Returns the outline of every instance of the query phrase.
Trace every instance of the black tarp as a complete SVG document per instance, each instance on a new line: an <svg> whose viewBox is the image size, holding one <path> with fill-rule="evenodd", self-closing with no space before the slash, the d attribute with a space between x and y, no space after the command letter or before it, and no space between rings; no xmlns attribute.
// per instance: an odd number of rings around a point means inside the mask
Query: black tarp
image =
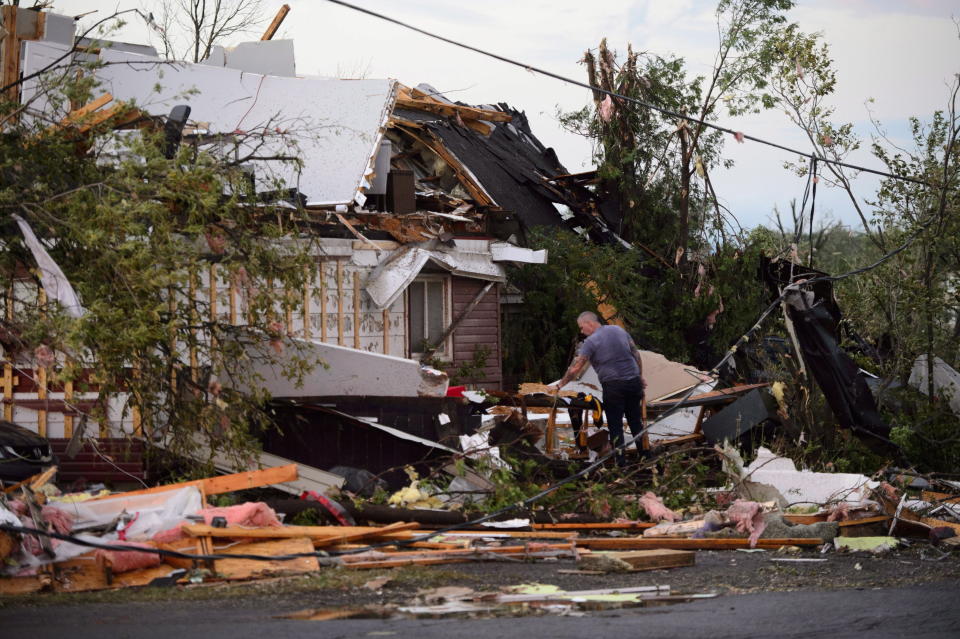
<svg viewBox="0 0 960 639"><path fill-rule="evenodd" d="M793 325L806 367L823 393L829 406L840 424L850 429L875 451L889 453L894 446L889 440L890 428L880 416L875 400L866 382L866 377L854 361L840 346L840 325L842 315L834 297L831 281L820 281L789 294L786 299L787 314ZM826 274L786 261L775 262L764 257L761 266L761 276L777 297L788 284Z"/></svg>

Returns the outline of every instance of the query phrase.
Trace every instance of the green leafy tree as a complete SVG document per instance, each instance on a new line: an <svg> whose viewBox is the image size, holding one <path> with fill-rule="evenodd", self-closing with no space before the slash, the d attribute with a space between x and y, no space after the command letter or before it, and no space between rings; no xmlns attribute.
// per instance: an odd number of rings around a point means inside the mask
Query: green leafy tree
<svg viewBox="0 0 960 639"><path fill-rule="evenodd" d="M231 451L239 455L253 447L255 430L270 423L262 408L265 395L249 377L247 363L256 358L275 361L286 331L285 312L299 309L302 288L313 263L307 213L288 206L276 206L259 201L244 166L256 160L265 142L279 135L273 126L209 144L184 144L170 158L162 130L134 117L135 104L122 105L112 117L89 128L83 118L66 127L58 125L73 105L85 104L101 93L93 79L96 69L63 63L42 76L43 98L22 104L5 101L0 106L4 127L0 155L0 284L8 311L0 321L6 357L46 371L49 386L56 388L72 380L76 392L98 391L101 398L126 398L125 412L138 412L144 435L190 455ZM76 291L87 312L76 318L39 290L40 281L35 262L12 215L27 221ZM317 362L292 356L283 373L295 378ZM223 295L231 286L243 303L238 317L230 318ZM91 415L98 421L107 418L103 400ZM144 128L116 131L117 125L134 121ZM275 159L296 164L295 144L287 155ZM221 298L211 295L210 280L218 284Z"/></svg>

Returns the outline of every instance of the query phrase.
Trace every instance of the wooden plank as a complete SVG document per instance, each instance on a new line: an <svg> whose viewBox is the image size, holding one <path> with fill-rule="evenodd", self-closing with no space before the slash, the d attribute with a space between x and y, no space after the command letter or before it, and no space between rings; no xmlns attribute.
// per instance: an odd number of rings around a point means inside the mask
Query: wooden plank
<svg viewBox="0 0 960 639"><path fill-rule="evenodd" d="M360 349L360 334L361 330L360 305L360 275L358 271L354 271L353 276L353 345L354 349Z"/></svg>
<svg viewBox="0 0 960 639"><path fill-rule="evenodd" d="M389 307L384 308L382 313L383 329L383 352L385 355L389 355L389 334L390 312Z"/></svg>
<svg viewBox="0 0 960 639"><path fill-rule="evenodd" d="M852 519L838 522L840 528L876 523L887 522L893 517L886 515L876 516L858 519Z"/></svg>
<svg viewBox="0 0 960 639"><path fill-rule="evenodd" d="M921 499L928 502L936 504L937 503L960 503L960 496L945 493L929 491L921 491Z"/></svg>
<svg viewBox="0 0 960 639"><path fill-rule="evenodd" d="M634 551L601 553L630 564L634 570L641 571L694 566L696 553L688 550L657 549Z"/></svg>
<svg viewBox="0 0 960 639"><path fill-rule="evenodd" d="M296 480L298 476L296 463L263 470L250 471L198 480L165 485L95 498L87 501L158 493L193 486L198 487L204 495L217 494L287 482Z"/></svg>
<svg viewBox="0 0 960 639"><path fill-rule="evenodd" d="M184 534L194 537L269 539L277 539L303 537L308 537L312 539L314 546L322 546L368 539L379 538L385 535L417 529L420 525L414 522L398 522L389 526L379 527L320 526L296 526L249 528L233 526L218 529L205 524L187 524L182 527Z"/></svg>
<svg viewBox="0 0 960 639"><path fill-rule="evenodd" d="M646 522L628 522L624 523L602 522L593 522L591 523L556 523L534 524L531 526L536 530L565 530L569 531L574 530L643 530L654 526L657 524Z"/></svg>
<svg viewBox="0 0 960 639"><path fill-rule="evenodd" d="M39 575L37 576L0 578L0 595L11 596L30 594L39 592L45 588L49 583L49 575Z"/></svg>
<svg viewBox="0 0 960 639"><path fill-rule="evenodd" d="M582 538L577 540L577 545L581 547L595 549L628 550L663 549L692 550L722 550L727 549L750 548L749 539L701 539L679 538ZM792 546L809 547L822 545L824 541L818 538L776 538L766 539L760 538L756 544L755 548L776 549L782 546Z"/></svg>
<svg viewBox="0 0 960 639"><path fill-rule="evenodd" d="M290 10L290 6L288 4L284 4L278 11L274 18L261 38L261 41L271 40L281 25Z"/></svg>
<svg viewBox="0 0 960 639"><path fill-rule="evenodd" d="M667 439L660 440L653 444L653 448L664 446L671 446L698 441L704 439L704 434L695 432L689 434Z"/></svg>
<svg viewBox="0 0 960 639"><path fill-rule="evenodd" d="M438 536L437 539L452 538L460 537L465 538L489 537L504 536L513 538L532 539L559 539L570 540L578 538L578 533L574 532L550 531L511 531L492 528L483 531L471 530L460 530L444 533ZM423 530L418 532L418 534L425 534L432 531Z"/></svg>
<svg viewBox="0 0 960 639"><path fill-rule="evenodd" d="M462 563L487 558L492 554L511 558L534 557L539 553L562 552L567 551L573 554L576 550L575 542L567 544L541 544L521 546L487 547L453 550L446 550L415 552L378 552L378 558L372 560L361 555L346 555L341 557L343 568L358 569L390 568L411 565L430 565L448 563ZM387 557L382 560L380 556Z"/></svg>
<svg viewBox="0 0 960 639"><path fill-rule="evenodd" d="M442 102L415 88L408 90L404 86L398 93L397 105L410 108L423 110L448 116L459 116L463 119L483 120L490 122L512 122L512 116L508 113L497 110L491 110L452 104L446 102Z"/></svg>
<svg viewBox="0 0 960 639"><path fill-rule="evenodd" d="M319 571L319 565L316 555L289 560L267 561L243 559L220 559L214 561L214 572L228 580L240 580L270 576L281 573L303 573ZM296 537L289 539L280 539L265 541L240 543L226 548L215 548L215 552L234 554L248 554L276 556L309 553L315 552L309 537Z"/></svg>
<svg viewBox="0 0 960 639"><path fill-rule="evenodd" d="M326 297L327 291L326 287L325 266L325 261L319 261L319 285L320 309L321 341L326 343L327 337L326 314Z"/></svg>
<svg viewBox="0 0 960 639"><path fill-rule="evenodd" d="M121 588L147 585L156 579L168 576L175 569L172 565L162 563L157 566L113 575L109 584L104 569L94 559L94 553L90 552L70 560L54 564L55 577L53 581L53 589L57 592L78 592Z"/></svg>
<svg viewBox="0 0 960 639"><path fill-rule="evenodd" d="M42 472L31 476L13 485L3 489L3 494L9 494L24 486L28 486L33 491L37 490L49 481L58 470L58 466L55 465L48 468Z"/></svg>
<svg viewBox="0 0 960 639"><path fill-rule="evenodd" d="M62 127L72 126L81 121L95 111L109 103L114 99L110 93L106 93L89 102L83 106L70 112L66 117L62 119L59 126Z"/></svg>
<svg viewBox="0 0 960 639"><path fill-rule="evenodd" d="M304 283L302 299L303 336L306 340L311 338L310 313L311 288L312 278L310 268L307 266L304 267Z"/></svg>
<svg viewBox="0 0 960 639"><path fill-rule="evenodd" d="M279 467L238 473L209 478L201 480L204 494L209 495L218 494L292 481L298 479L297 464L289 464Z"/></svg>
<svg viewBox="0 0 960 639"><path fill-rule="evenodd" d="M337 307L338 345L344 345L344 300L343 277L344 273L343 260L338 259L336 262Z"/></svg>
<svg viewBox="0 0 960 639"><path fill-rule="evenodd" d="M20 71L19 62L20 39L17 35L17 14L19 7L8 5L0 8L2 10L3 24L6 34L0 45L0 52L2 52L2 75L0 75L0 83L4 86L8 86L18 80ZM12 86L7 92L6 99L12 102L19 102L19 86Z"/></svg>
<svg viewBox="0 0 960 639"><path fill-rule="evenodd" d="M72 380L67 380L64 386L64 406L71 405L74 397L74 386ZM71 414L64 414L64 438L71 438L73 434L74 422L74 416ZM134 413L135 430L139 424L139 411Z"/></svg>

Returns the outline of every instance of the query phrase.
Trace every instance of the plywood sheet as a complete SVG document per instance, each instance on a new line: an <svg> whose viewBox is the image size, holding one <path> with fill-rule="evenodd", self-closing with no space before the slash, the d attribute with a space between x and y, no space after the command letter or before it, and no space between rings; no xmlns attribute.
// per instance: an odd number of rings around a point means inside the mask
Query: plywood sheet
<svg viewBox="0 0 960 639"><path fill-rule="evenodd" d="M315 556L286 560L266 561L243 559L223 559L215 561L214 570L216 574L230 580L241 580L281 574L312 572L319 570L319 563ZM309 536L296 538L237 544L226 548L216 547L217 552L233 554L247 554L276 556L315 552Z"/></svg>

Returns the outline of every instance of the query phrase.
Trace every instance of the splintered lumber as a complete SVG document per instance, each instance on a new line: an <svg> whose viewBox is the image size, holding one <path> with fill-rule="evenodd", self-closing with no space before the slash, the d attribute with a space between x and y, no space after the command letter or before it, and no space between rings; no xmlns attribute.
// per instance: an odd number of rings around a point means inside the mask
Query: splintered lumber
<svg viewBox="0 0 960 639"><path fill-rule="evenodd" d="M28 486L31 490L36 491L50 480L59 468L55 465L48 468L44 471L3 489L3 494L9 494L24 486Z"/></svg>
<svg viewBox="0 0 960 639"><path fill-rule="evenodd" d="M691 551L668 549L653 549L648 550L602 553L630 564L633 570L639 571L663 569L681 567L694 566L696 553Z"/></svg>
<svg viewBox="0 0 960 639"><path fill-rule="evenodd" d="M262 41L271 40L276 33L290 10L290 6L288 4L284 4L278 11L271 23L261 38Z"/></svg>
<svg viewBox="0 0 960 639"><path fill-rule="evenodd" d="M246 528L235 526L219 528L204 524L188 524L182 526L182 531L192 537L239 538L264 539L277 539L303 537L312 538L314 545L326 545L381 537L385 535L413 530L420 526L416 522L400 522L382 527L320 526L286 526L280 527Z"/></svg>
<svg viewBox="0 0 960 639"><path fill-rule="evenodd" d="M483 531L471 530L459 530L441 533L436 539L461 537L466 538L493 537L505 537L529 539L576 539L579 533L573 532L551 531L541 531L537 530L529 531L516 531L490 528ZM431 533L432 531L423 530L418 532L418 535Z"/></svg>
<svg viewBox="0 0 960 639"><path fill-rule="evenodd" d="M102 566L97 563L92 552L69 560L53 564L51 568L54 572L53 589L58 592L78 592L148 585L157 579L168 577L176 568L170 565L162 563L158 566L112 575L110 579Z"/></svg>
<svg viewBox="0 0 960 639"><path fill-rule="evenodd" d="M360 554L341 556L340 560L344 568L359 569L372 569L398 567L409 565L430 565L448 563L460 563L500 556L514 558L554 557L568 553L573 557L576 553L576 544L572 542L564 544L531 544L520 546L486 547L467 549L412 552L377 552L372 556Z"/></svg>
<svg viewBox="0 0 960 639"><path fill-rule="evenodd" d="M34 576L0 578L0 595L16 595L31 594L39 592L49 585L49 575L38 575Z"/></svg>
<svg viewBox="0 0 960 639"><path fill-rule="evenodd" d="M749 538L722 538L699 539L681 538L581 538L576 541L578 546L591 549L630 550L661 549L694 550L720 550L744 548L750 548ZM775 549L785 546L796 546L807 547L823 545L824 541L819 538L760 538L754 548Z"/></svg>
<svg viewBox="0 0 960 639"><path fill-rule="evenodd" d="M936 504L937 503L960 503L960 495L953 495L946 493L927 491L921 491L921 499L928 502Z"/></svg>
<svg viewBox="0 0 960 639"><path fill-rule="evenodd" d="M269 561L246 559L219 559L214 561L214 573L228 580L239 580L272 575L279 573L300 573L319 571L319 563L316 555L294 559ZM276 556L314 553L313 543L309 537L302 536L293 538L241 543L225 548L216 548L215 552L225 554L242 554Z"/></svg>
<svg viewBox="0 0 960 639"><path fill-rule="evenodd" d="M443 102L415 88L401 87L398 93L397 106L427 111L447 116L455 117L459 115L463 120L481 120L491 122L509 122L513 119L510 114L502 111L483 109Z"/></svg>
<svg viewBox="0 0 960 639"><path fill-rule="evenodd" d="M169 484L150 488L93 498L87 501L107 499L121 495L125 497L163 492L171 490L175 490L190 486L197 486L203 495L208 495L225 493L292 481L298 479L298 472L296 463L262 470L250 471L173 484Z"/></svg>
<svg viewBox="0 0 960 639"><path fill-rule="evenodd" d="M592 523L554 523L532 524L534 530L570 531L589 530L643 530L654 526L657 524L646 522L626 522L622 523L608 522L594 522Z"/></svg>

